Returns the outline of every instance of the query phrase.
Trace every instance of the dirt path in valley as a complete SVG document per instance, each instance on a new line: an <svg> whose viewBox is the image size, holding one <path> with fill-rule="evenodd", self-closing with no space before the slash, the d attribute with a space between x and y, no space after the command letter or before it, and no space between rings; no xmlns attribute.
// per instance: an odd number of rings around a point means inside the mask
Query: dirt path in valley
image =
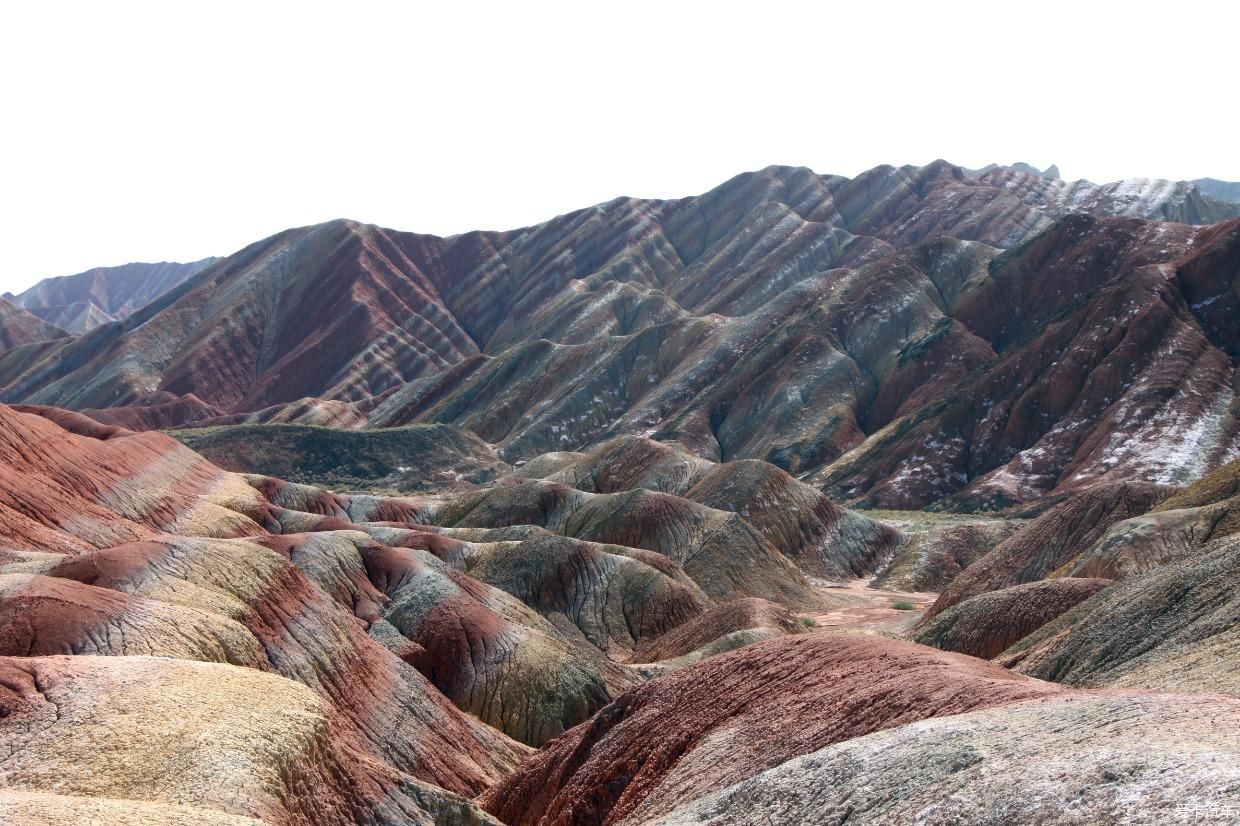
<svg viewBox="0 0 1240 826"><path fill-rule="evenodd" d="M927 592L914 593L870 588L871 580L863 578L844 583L833 583L820 585L818 590L833 603L843 603L839 607L819 613L809 613L805 615L812 618L823 631L874 634L878 633L904 636L939 595ZM896 602L905 602L915 607L911 610L894 608Z"/></svg>

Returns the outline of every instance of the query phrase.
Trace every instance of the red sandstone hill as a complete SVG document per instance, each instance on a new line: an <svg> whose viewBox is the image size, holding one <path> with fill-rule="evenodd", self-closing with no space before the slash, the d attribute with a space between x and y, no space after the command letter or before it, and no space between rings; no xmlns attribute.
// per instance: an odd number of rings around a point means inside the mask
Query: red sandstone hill
<svg viewBox="0 0 1240 826"><path fill-rule="evenodd" d="M1240 776L1240 748L1227 721L1240 718L1235 701L1219 696L1093 693L1046 683L976 659L900 641L806 629L787 609L760 599L712 601L719 561L701 570L703 535L734 551L741 540L794 549L808 534L766 520L807 503L797 486L745 462L714 465L638 439L591 454L543 457L528 472L596 480L609 494L528 478L445 498L343 494L263 476L227 473L164 434L133 432L60 409L0 407L0 639L0 743L9 755L0 787L0 809L39 823L89 815L100 821L332 823L494 823L482 806L509 823L741 821L774 805L792 822L833 817L845 788L868 810L904 812L969 794L989 813L1071 797L1071 773L1037 773L1038 800L1013 792L1012 772L1056 755L1085 770L1110 771L1072 743L1104 741L1123 769L1080 805L1106 823L1125 799L1150 812L1169 812L1174 788L1225 804L1231 775ZM1184 507L1118 520L1113 498L1070 500L1025 527L1084 561L1123 540L1145 564L1009 648L997 661L1063 682L1233 692L1235 560L1230 466L1168 500ZM985 592L939 616L965 645L1000 645L1046 620L1020 596L984 617L971 610L991 596ZM683 523L730 513L642 485L661 485L743 509L765 532L734 516L702 532ZM883 777L918 764L935 768L891 793L871 797ZM833 542L858 538L829 531L845 512L809 508ZM1018 591L1063 591L1054 580L994 592L999 603ZM779 790L802 779L823 792L806 797ZM953 781L938 770L937 754L966 772ZM1210 745L1209 771L1189 742ZM1062 557L1033 557L1035 575ZM1133 519L1154 519L1159 532L1135 529ZM453 527L421 524L442 515Z"/></svg>
<svg viewBox="0 0 1240 826"><path fill-rule="evenodd" d="M316 691L342 736L401 773L464 795L478 792L514 762L520 747L456 709L467 711L499 730L534 746L578 724L629 687L682 663L628 666L638 647L646 664L661 645L669 659L689 652L661 637L712 608L712 600L676 561L699 554L705 560L736 546L723 527L779 561L767 580L777 592L808 596L801 574L736 517L671 497L710 522L699 535L678 534L656 520L650 524L659 547L648 549L554 535L534 526L437 528L419 524L443 504L412 498L336 494L306 485L224 471L162 433L130 431L57 408L0 406L0 524L7 546L0 559L0 656L163 656L272 672ZM757 638L800 630L784 608L775 622L763 610L695 624L695 649L731 637L696 658ZM384 799L373 805L402 808L415 804Z"/></svg>
<svg viewBox="0 0 1240 826"><path fill-rule="evenodd" d="M154 433L135 434L60 411L17 412L0 405L0 525L7 547L0 555L0 619L6 668L12 671L0 718L0 739L23 756L5 765L7 782L23 788L103 796L145 788L137 797L181 803L195 799L156 779L187 759L200 761L183 782L197 785L224 812L271 817L278 822L352 822L361 817L424 817L436 808L470 810L464 799L498 778L522 752L521 747L461 712L416 670L388 652L367 634L355 608L315 582L326 560L293 558L259 544L280 528L281 512L241 477L221 471L167 437ZM130 756L96 764L99 749L88 749L90 727L44 727L36 688L73 697L58 718L67 721L79 712L94 725L117 726L111 715L129 711L134 740L118 730L114 753ZM230 740L249 741L248 725L279 726L279 697L287 694L301 722L276 740L266 757L258 743L249 767L219 774L204 756ZM169 705L181 705L189 728L217 702L239 707L216 723L217 741L208 729L154 742ZM308 799L296 787L301 773L335 783ZM257 791L280 766L290 769L289 785ZM242 700L249 693L269 694L276 705L268 712ZM49 749L77 762L72 772L39 755ZM197 678L187 659L242 673L202 670ZM109 698L139 692L120 707ZM147 662L146 654L177 659ZM238 795L233 782L253 791Z"/></svg>
<svg viewBox="0 0 1240 826"><path fill-rule="evenodd" d="M715 460L762 458L823 488L834 498L883 507L1005 507L1101 480L1182 482L1216 466L1235 447L1239 426L1231 407L1236 221L1198 229L1184 222L1226 221L1237 207L1207 199L1191 186L1145 181L1118 186L1070 185L1007 168L972 176L943 161L919 168L881 167L851 179L777 167L739 176L704 195L667 202L623 198L525 229L434 238L341 221L281 233L228 257L125 319L38 352L0 353L0 398L91 410L124 427L149 428L189 423L300 422L358 427L441 421L472 430L515 463L552 451L587 449L624 434L677 440L698 455Z"/></svg>
<svg viewBox="0 0 1240 826"><path fill-rule="evenodd" d="M556 576L550 559L514 553L513 540L421 542L438 536L407 522L367 523L366 518L416 518L413 502L349 496L222 471L161 433L135 433L59 409L0 407L0 525L6 544L0 559L0 669L8 669L0 702L0 739L11 754L3 789L109 798L133 796L173 808L186 805L285 823L486 822L468 800L504 774L525 751L500 730L536 744L574 725L646 676L610 659L607 633L624 633L626 650L706 610L707 600L671 561L650 552L577 543L567 551L595 554L599 576L571 584L561 603L550 603L546 588L524 588L525 575ZM116 732L108 761L88 746L94 725ZM39 691L60 703L59 722L45 722ZM216 752L248 755L242 762L212 762ZM182 722L173 727L155 722L170 714Z"/></svg>

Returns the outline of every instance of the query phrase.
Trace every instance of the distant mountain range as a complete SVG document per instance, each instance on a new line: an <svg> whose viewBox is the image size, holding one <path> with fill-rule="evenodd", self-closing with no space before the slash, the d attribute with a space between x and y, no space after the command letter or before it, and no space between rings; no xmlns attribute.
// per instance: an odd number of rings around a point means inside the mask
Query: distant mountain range
<svg viewBox="0 0 1240 826"><path fill-rule="evenodd" d="M991 163L977 170L965 169L966 173L972 176L980 176L998 169L1006 168L1013 171L1059 181L1061 177L1057 165L1053 164L1043 170L1025 162L1017 162L1007 166Z"/></svg>
<svg viewBox="0 0 1240 826"><path fill-rule="evenodd" d="M179 284L136 311L73 339L27 330L37 340L0 354L0 398L72 408L130 428L273 421L358 427L441 421L471 429L515 463L550 450L582 449L619 435L653 435L715 460L763 458L852 503L888 507L1004 505L1112 478L1175 482L1212 468L1240 449L1235 384L1235 259L1240 246L1240 206L1212 198L1194 184L1142 179L1110 183L1066 182L1031 167L997 167L972 173L941 160L924 167L878 167L851 179L780 166L741 175L701 196L668 201L621 198L524 229L440 238L342 221L285 231L219 261L148 271L99 271L39 285L17 298L43 308L88 300L106 313L126 313L141 300L120 287L101 295L93 286Z"/></svg>
<svg viewBox="0 0 1240 826"><path fill-rule="evenodd" d="M0 298L0 350L6 350L21 346L32 345L49 342L70 337L69 333L15 304L7 298Z"/></svg>
<svg viewBox="0 0 1240 826"><path fill-rule="evenodd" d="M1191 182L1201 191L1211 197L1221 200L1240 204L1240 182L1230 182L1209 178L1201 178Z"/></svg>
<svg viewBox="0 0 1240 826"><path fill-rule="evenodd" d="M112 267L99 267L74 275L46 278L18 295L5 294L4 298L44 320L68 332L81 333L108 322L121 320L220 259L211 257L190 263L133 263Z"/></svg>

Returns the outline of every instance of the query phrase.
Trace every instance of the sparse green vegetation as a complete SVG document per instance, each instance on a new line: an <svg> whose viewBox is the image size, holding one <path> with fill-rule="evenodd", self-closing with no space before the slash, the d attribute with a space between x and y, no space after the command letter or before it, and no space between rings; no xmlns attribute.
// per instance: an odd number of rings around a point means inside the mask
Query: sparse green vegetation
<svg viewBox="0 0 1240 826"><path fill-rule="evenodd" d="M922 526L931 527L941 525L963 524L977 522L993 522L1010 521L1010 517L999 516L988 512L975 513L969 512L951 512L862 508L851 508L855 511L876 520L897 524L918 527Z"/></svg>
<svg viewBox="0 0 1240 826"><path fill-rule="evenodd" d="M315 484L337 490L399 493L489 482L509 469L494 453L487 444L467 430L444 424L420 424L395 428L364 430L346 430L318 426L269 423L165 431L170 435L227 470L267 474L290 481Z"/></svg>
<svg viewBox="0 0 1240 826"><path fill-rule="evenodd" d="M806 628L814 628L818 627L818 623L815 618L808 616L802 616L800 619L800 624Z"/></svg>
<svg viewBox="0 0 1240 826"><path fill-rule="evenodd" d="M892 605L893 608L897 610L916 610L916 606L910 602L903 600L897 600Z"/></svg>

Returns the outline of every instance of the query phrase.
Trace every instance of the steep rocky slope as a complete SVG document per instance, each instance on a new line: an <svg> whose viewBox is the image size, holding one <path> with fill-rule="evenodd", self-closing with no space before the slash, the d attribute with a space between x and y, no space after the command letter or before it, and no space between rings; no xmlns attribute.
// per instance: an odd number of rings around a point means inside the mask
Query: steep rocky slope
<svg viewBox="0 0 1240 826"><path fill-rule="evenodd" d="M43 552L80 553L147 538L156 532L183 533L207 536L253 536L265 533L265 526L276 525L269 505L242 478L225 473L167 437L154 433L134 433L104 426L78 414L53 409L0 407L0 525L7 548Z"/></svg>
<svg viewBox="0 0 1240 826"><path fill-rule="evenodd" d="M1034 675L1076 685L1128 685L1193 690L1235 690L1234 638L1240 631L1229 601L1237 566L1236 537L1240 532L1240 462L1234 461L1176 492L1123 484L1092 487L1051 507L954 579L924 616L916 639L927 644L987 657Z"/></svg>
<svg viewBox="0 0 1240 826"><path fill-rule="evenodd" d="M615 824L912 822L1001 823L1229 822L1240 788L1240 744L1233 733L1240 718L1240 702L1216 694L1170 695L1141 692L1084 692L1028 680L975 659L881 638L814 633L767 642L715 658L632 691L531 758L481 798L484 805L508 824L596 823Z"/></svg>
<svg viewBox="0 0 1240 826"><path fill-rule="evenodd" d="M836 494L887 507L944 500L963 510L1008 505L1102 481L1186 482L1226 460L1235 448L1234 367L1223 326L1209 320L1209 308L1229 301L1240 223L1232 222L1183 236L1183 227L1081 217L1066 218L1042 234L992 261L988 276L958 310L970 328L992 344L998 357L962 383L889 425L815 478ZM1161 250L1179 247L1183 259L1160 264ZM1186 273L1200 273L1210 284L1189 288Z"/></svg>
<svg viewBox="0 0 1240 826"><path fill-rule="evenodd" d="M1200 478L1190 485L1176 492L1161 502L1153 511L1157 512L1195 508L1224 502L1240 495L1240 459L1237 459Z"/></svg>
<svg viewBox="0 0 1240 826"><path fill-rule="evenodd" d="M586 450L622 434L671 439L709 460L764 459L824 487L833 498L883 507L1002 506L1102 480L1185 481L1220 464L1237 448L1231 287L1240 222L1197 228L1184 223L1233 220L1238 208L1206 197L1191 185L1139 180L1104 186L1067 183L1007 167L972 176L942 161L924 167L880 167L850 179L779 167L739 176L704 195L667 202L623 198L521 230L433 238L341 221L284 232L223 260L127 319L36 354L0 357L1 397L91 410L129 427L276 421L359 427L442 421L474 431L513 464L549 452Z"/></svg>
<svg viewBox="0 0 1240 826"><path fill-rule="evenodd" d="M57 354L42 374L27 377L44 388L36 396L63 405L85 408L132 405L156 390L179 396L190 394L221 410L255 409L316 394L341 398L371 394L436 371L478 350L440 305L436 290L392 243L394 234L344 221L285 233L257 243L215 265L124 320L94 329ZM83 383L77 370L87 370L94 378ZM416 247L417 235L400 239Z"/></svg>
<svg viewBox="0 0 1240 826"><path fill-rule="evenodd" d="M1038 581L1068 565L1090 549L1112 525L1147 512L1170 492L1169 488L1146 484L1119 483L1098 485L1082 491L1050 509L1024 526L954 578L941 594L926 616L931 617L971 597L1010 586Z"/></svg>
<svg viewBox="0 0 1240 826"><path fill-rule="evenodd" d="M1111 685L1145 687L1179 691L1214 691L1240 695L1240 664L1237 660L1240 626L1237 581L1240 577L1240 538L1233 536L1214 540L1179 560L1161 565L1140 576L1121 582L1056 618L1000 655L998 661L1009 667L1045 679L1086 686Z"/></svg>
<svg viewBox="0 0 1240 826"><path fill-rule="evenodd" d="M1066 577L1012 586L976 595L936 615L915 637L916 641L938 648L990 659L1075 605L1113 584L1112 580Z"/></svg>
<svg viewBox="0 0 1240 826"><path fill-rule="evenodd" d="M33 656L98 654L122 656L145 655L231 664L266 670L266 654L252 633L235 619L180 603L164 602L66 578L28 573L0 574L0 656Z"/></svg>

